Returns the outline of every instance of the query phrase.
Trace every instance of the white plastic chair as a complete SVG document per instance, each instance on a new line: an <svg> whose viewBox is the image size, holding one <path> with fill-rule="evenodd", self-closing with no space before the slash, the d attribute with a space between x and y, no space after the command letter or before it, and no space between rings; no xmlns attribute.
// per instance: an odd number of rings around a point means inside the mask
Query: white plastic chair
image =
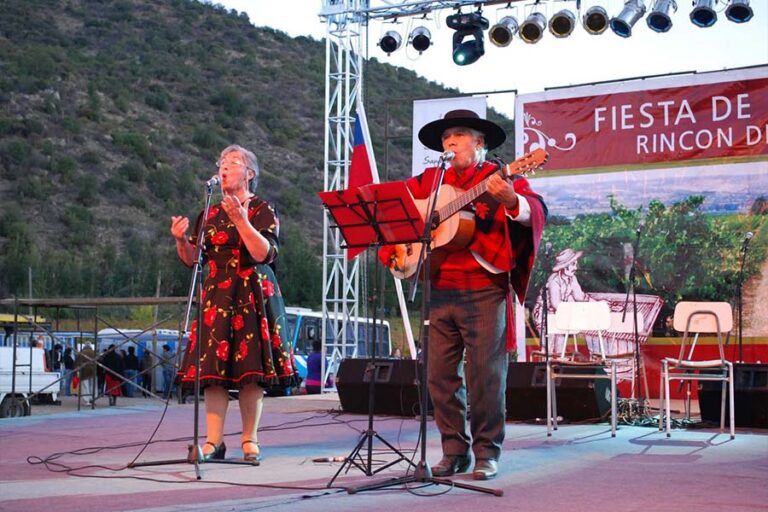
<svg viewBox="0 0 768 512"><path fill-rule="evenodd" d="M718 381L722 382L721 403L721 419L720 430L724 431L726 397L726 383L730 402L730 436L732 440L735 436L734 389L733 364L724 358L724 336L733 328L733 316L730 304L723 302L684 302L676 304L673 322L674 329L684 333L678 358L664 358L661 362L659 431L662 431L662 418L666 419L666 436L670 437L671 431L670 380L689 381ZM696 344L701 333L714 333L717 337L720 358L712 360L702 360L695 357ZM686 348L691 334L694 337L686 354ZM709 370L709 373L700 373L700 370Z"/></svg>
<svg viewBox="0 0 768 512"><path fill-rule="evenodd" d="M611 322L609 305L604 302L564 302L559 304L555 317L556 328L567 335L559 356L551 358L547 361L547 435L551 436L552 430L557 430L556 380L565 378L578 379L609 379L611 383L611 436L615 437L616 429L617 405L616 382L616 362L606 358L602 332L609 328ZM569 337L573 336L574 350L573 354L577 354L577 335L585 331L597 331L600 350L599 361L588 361L584 362L566 357L566 349ZM587 368L600 368L609 370L609 374L596 374L570 373L565 369L574 367Z"/></svg>

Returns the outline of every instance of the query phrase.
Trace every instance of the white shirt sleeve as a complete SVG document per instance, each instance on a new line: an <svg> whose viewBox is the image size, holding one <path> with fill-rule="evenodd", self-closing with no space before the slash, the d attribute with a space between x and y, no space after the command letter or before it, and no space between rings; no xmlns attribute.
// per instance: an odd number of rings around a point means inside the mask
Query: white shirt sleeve
<svg viewBox="0 0 768 512"><path fill-rule="evenodd" d="M517 216L508 215L511 219L527 227L531 226L531 209L529 204L527 200L528 199L518 194L517 195L519 201L518 214Z"/></svg>

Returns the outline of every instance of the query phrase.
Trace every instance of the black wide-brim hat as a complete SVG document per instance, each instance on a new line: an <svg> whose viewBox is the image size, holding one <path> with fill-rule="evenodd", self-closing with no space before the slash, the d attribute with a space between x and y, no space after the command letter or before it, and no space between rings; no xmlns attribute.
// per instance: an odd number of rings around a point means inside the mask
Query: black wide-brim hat
<svg viewBox="0 0 768 512"><path fill-rule="evenodd" d="M486 147L490 150L494 149L501 145L506 139L506 135L502 128L490 121L480 118L476 112L469 110L460 109L447 112L443 118L438 120L433 121L423 126L418 133L419 140L428 148L438 152L443 152L442 136L446 129L457 127L465 127L474 129L484 134Z"/></svg>

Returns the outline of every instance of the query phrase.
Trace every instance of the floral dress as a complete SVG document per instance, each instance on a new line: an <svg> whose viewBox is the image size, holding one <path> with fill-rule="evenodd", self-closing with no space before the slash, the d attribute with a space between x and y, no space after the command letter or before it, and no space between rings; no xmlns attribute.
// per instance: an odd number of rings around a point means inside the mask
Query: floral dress
<svg viewBox="0 0 768 512"><path fill-rule="evenodd" d="M191 323L189 340L179 375L182 384L194 383L196 371L196 350L200 344L200 387L215 385L239 389L245 385L254 382L266 387L272 385L290 386L295 382L295 367L285 320L285 309L280 289L272 269L268 265L277 255L278 220L272 207L264 200L253 196L248 207L248 217L252 225L269 241L270 247L265 262L255 262L241 240L237 230L219 204L210 208L204 227L204 257L209 272L203 284L202 311L202 324L199 331L197 319ZM202 213L190 242L196 245Z"/></svg>

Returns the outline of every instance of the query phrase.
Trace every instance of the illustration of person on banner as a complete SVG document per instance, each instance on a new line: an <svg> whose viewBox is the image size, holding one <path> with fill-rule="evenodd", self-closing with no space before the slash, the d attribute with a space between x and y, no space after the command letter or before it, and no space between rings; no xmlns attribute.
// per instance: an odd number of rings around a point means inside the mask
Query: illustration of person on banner
<svg viewBox="0 0 768 512"><path fill-rule="evenodd" d="M589 295L583 291L575 273L578 268L578 262L584 251L576 251L571 248L567 248L560 251L555 257L551 273L547 279L545 286L547 291L549 322L548 326L551 333L554 327L553 316L561 302L581 302L590 300ZM533 311L534 322L541 333L543 321L543 296L541 290L536 299ZM550 353L560 352L565 341L565 334L554 334L548 337L550 345L548 349ZM544 350L543 342L540 350Z"/></svg>
<svg viewBox="0 0 768 512"><path fill-rule="evenodd" d="M469 202L462 211L474 213L474 231L466 246L452 252L437 247L431 261L431 301L429 309L428 385L434 407L434 414L441 437L443 456L431 469L434 476L447 476L468 471L473 453L475 460L472 477L478 481L496 477L504 438L506 376L508 365L508 350L515 349L514 342L508 343L508 333L514 333L514 300L523 302L548 211L542 197L535 193L526 179L518 176L505 180L498 172L499 164L486 161L486 153L502 144L507 136L500 127L469 110L452 110L441 119L428 123L418 133L419 140L431 149L452 154L439 195L447 189L459 193L485 182L488 190ZM415 199L427 199L436 187L439 168L432 167L405 182ZM392 245L380 248L379 257L384 264L394 270L402 270L408 248ZM470 401L471 417L467 423L467 395Z"/></svg>

